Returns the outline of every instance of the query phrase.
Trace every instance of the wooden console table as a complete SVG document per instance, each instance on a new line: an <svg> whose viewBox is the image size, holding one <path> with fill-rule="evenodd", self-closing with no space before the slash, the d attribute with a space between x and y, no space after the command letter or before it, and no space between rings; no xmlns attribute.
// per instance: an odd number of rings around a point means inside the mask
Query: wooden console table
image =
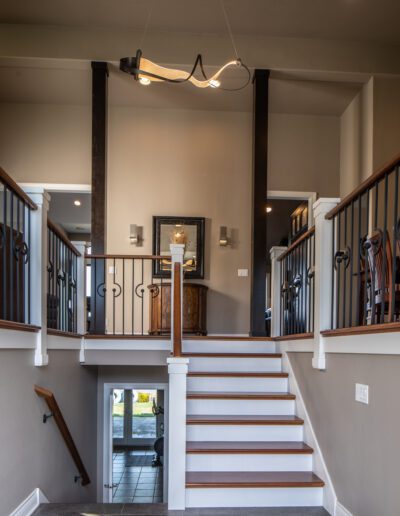
<svg viewBox="0 0 400 516"><path fill-rule="evenodd" d="M187 334L206 335L207 333L206 317L207 309L207 293L208 287L197 283L183 283L183 333ZM171 283L164 283L162 284L153 284L148 286L150 293L150 315L149 319L150 323L149 334L154 335L162 335L171 333L171 308L170 304L171 298Z"/></svg>

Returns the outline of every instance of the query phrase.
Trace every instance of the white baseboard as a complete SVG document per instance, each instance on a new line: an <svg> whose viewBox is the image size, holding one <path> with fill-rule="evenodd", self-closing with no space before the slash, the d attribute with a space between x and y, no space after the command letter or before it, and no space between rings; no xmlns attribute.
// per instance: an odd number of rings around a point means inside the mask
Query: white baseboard
<svg viewBox="0 0 400 516"><path fill-rule="evenodd" d="M313 460L313 471L325 482L323 502L323 505L330 515L341 516L349 516L345 513L337 513L337 499L333 484L316 437L312 424L303 399L287 353L283 351L283 356L282 360L283 370L289 373L289 391L296 395L296 414L304 420L304 441L314 449Z"/></svg>
<svg viewBox="0 0 400 516"><path fill-rule="evenodd" d="M11 512L9 516L28 516L32 515L34 511L38 508L40 504L45 503L49 503L49 502L43 493L39 488L36 488L13 512Z"/></svg>
<svg viewBox="0 0 400 516"><path fill-rule="evenodd" d="M353 516L340 502L336 501L335 512L335 516Z"/></svg>

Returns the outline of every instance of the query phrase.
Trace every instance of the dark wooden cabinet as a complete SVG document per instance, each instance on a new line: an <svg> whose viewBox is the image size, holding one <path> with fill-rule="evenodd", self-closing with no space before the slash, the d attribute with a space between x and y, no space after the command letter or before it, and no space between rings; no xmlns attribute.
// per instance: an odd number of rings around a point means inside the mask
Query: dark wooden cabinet
<svg viewBox="0 0 400 516"><path fill-rule="evenodd" d="M195 283L183 283L183 334L207 335L206 319L207 307L207 293L208 287ZM159 335L170 334L171 330L171 283L166 283L160 284L158 283L147 286L150 292L150 310L149 319L150 323L149 334L154 335Z"/></svg>

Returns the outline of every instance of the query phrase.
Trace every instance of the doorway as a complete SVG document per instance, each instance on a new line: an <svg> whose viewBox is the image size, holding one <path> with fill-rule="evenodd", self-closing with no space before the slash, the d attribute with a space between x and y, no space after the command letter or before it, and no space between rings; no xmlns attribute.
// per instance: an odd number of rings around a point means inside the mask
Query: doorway
<svg viewBox="0 0 400 516"><path fill-rule="evenodd" d="M166 501L166 455L163 451L167 449L166 442L166 385L136 385L126 384L113 385L105 384L105 402L103 494L103 501L107 503L161 503Z"/></svg>

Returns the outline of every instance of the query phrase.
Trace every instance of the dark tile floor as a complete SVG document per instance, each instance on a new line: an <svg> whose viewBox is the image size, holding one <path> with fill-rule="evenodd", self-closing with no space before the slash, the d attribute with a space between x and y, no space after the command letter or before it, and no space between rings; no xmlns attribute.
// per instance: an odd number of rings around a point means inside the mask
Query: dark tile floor
<svg viewBox="0 0 400 516"><path fill-rule="evenodd" d="M166 504L62 504L43 504L34 512L33 516L98 516L109 515L140 516L330 516L323 508L316 507L310 508L264 508L212 509L188 509L185 511L168 511Z"/></svg>
<svg viewBox="0 0 400 516"><path fill-rule="evenodd" d="M163 500L163 471L162 467L151 467L154 451L150 450L139 450L129 451L120 450L113 453L113 483L118 485L113 491L113 502L118 503L161 503Z"/></svg>

